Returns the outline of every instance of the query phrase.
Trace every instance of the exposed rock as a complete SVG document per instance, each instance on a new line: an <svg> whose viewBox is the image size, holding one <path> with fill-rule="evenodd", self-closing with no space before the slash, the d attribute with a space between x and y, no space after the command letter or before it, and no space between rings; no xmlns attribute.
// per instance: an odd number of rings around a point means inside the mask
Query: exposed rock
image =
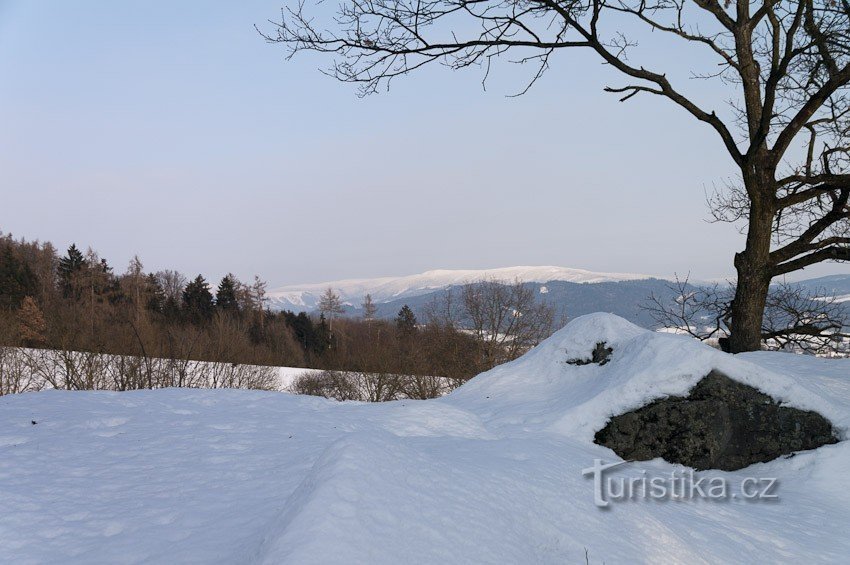
<svg viewBox="0 0 850 565"><path fill-rule="evenodd" d="M699 470L706 469L736 470L758 462L770 461L780 456L838 442L830 422L818 413L782 406L772 398L754 388L737 382L716 371L712 371L693 388L687 397L670 397L658 400L636 410L613 417L603 429L597 432L595 442L610 448L625 460L646 460L660 457L669 462L682 464Z"/></svg>
<svg viewBox="0 0 850 565"><path fill-rule="evenodd" d="M612 347L607 347L606 342L598 342L592 352L590 359L571 359L567 360L567 364L578 365L585 365L593 363L604 365L608 362L613 351Z"/></svg>

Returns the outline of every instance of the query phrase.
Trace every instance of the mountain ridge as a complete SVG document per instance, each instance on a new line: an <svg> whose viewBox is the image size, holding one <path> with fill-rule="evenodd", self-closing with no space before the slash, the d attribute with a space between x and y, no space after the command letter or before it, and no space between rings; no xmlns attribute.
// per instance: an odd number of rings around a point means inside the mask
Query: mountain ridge
<svg viewBox="0 0 850 565"><path fill-rule="evenodd" d="M382 277L358 279L347 279L318 283L282 286L268 291L267 298L272 309L315 309L321 295L329 287L338 293L343 302L357 309L367 293L371 294L374 301L380 303L427 294L447 288L487 279L510 281L517 280L529 283L544 283L554 281L591 284L596 283L654 279L651 275L628 273L606 273L574 268L551 266L515 266L490 269L438 269L416 274L397 277Z"/></svg>
<svg viewBox="0 0 850 565"><path fill-rule="evenodd" d="M365 294L370 293L377 307L377 318L393 318L402 306L408 305L419 319L424 319L429 305L442 297L445 292L456 293L463 284L488 279L508 281L520 280L535 293L539 300L553 307L557 315L571 318L595 312L609 312L644 327L654 327L655 323L650 312L643 308L651 294L665 302L675 300L677 293L668 279L639 274L605 273L561 267L546 266L536 267L520 266L495 269L467 270L433 270L418 274L399 277L380 277L372 279L349 279L340 281L283 287L269 292L269 307L273 310L316 311L321 294L331 287L339 294L343 302L346 315L358 315ZM835 274L789 283L801 287L814 296L837 296L837 301L850 310L850 274ZM687 287L694 290L700 286L712 284L706 281L690 281Z"/></svg>

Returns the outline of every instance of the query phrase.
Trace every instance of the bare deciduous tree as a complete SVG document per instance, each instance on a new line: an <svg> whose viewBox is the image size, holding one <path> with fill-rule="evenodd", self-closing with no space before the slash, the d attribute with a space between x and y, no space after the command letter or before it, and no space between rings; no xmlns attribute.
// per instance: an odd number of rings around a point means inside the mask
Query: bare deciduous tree
<svg viewBox="0 0 850 565"><path fill-rule="evenodd" d="M760 334L760 340L766 349L789 349L812 353L836 352L841 348L843 339L849 337L844 331L848 321L844 310L834 297L824 292L814 294L798 286L781 282L772 286L767 296ZM701 340L718 340L723 348L726 344L728 329L735 292L734 284L725 285L695 286L690 285L687 278L677 280L669 286L675 297L671 303L655 295L651 296L645 308L658 326L682 332Z"/></svg>
<svg viewBox="0 0 850 565"><path fill-rule="evenodd" d="M534 290L518 280L509 284L493 280L485 280L477 283L465 285L462 290L462 300L465 319L472 331L485 345L485 353L496 364L517 358L551 334L554 317L552 308L536 300Z"/></svg>
<svg viewBox="0 0 850 565"><path fill-rule="evenodd" d="M334 316L345 312L340 297L333 289L329 287L320 298L318 306L321 313L326 316L329 322L329 328L332 330Z"/></svg>
<svg viewBox="0 0 850 565"><path fill-rule="evenodd" d="M364 320L370 321L374 319L377 312L377 307L374 302L370 294L367 293L364 298L362 305L363 311L363 316Z"/></svg>
<svg viewBox="0 0 850 565"><path fill-rule="evenodd" d="M18 314L20 339L23 344L28 347L43 347L46 343L46 335L47 327L43 313L32 297L27 296L23 300Z"/></svg>
<svg viewBox="0 0 850 565"><path fill-rule="evenodd" d="M641 94L663 98L712 130L739 171L739 187L730 218L745 222L746 245L733 259L738 279L730 310L730 344L733 352L759 349L771 279L820 262L850 260L850 172L850 32L850 3L846 0L660 0L650 3L640 0L347 0L340 3L328 27L310 13L303 0L284 9L272 32L262 33L268 41L285 45L291 55L303 50L331 54L334 60L327 74L358 85L364 95L431 62L457 69L482 65L489 74L491 63L507 53L518 53L515 62L536 64L536 69L523 92L544 74L553 53L584 48L626 79L626 83L605 88L625 102ZM710 66L692 69L694 76L723 82L732 104L725 113L688 94L661 66L679 56L686 44L713 59ZM651 33L669 40L668 48L655 50L661 59L652 63L637 48L638 40Z"/></svg>
<svg viewBox="0 0 850 565"><path fill-rule="evenodd" d="M511 283L497 280L482 280L460 287L457 298L452 291L447 291L430 303L426 309L429 323L461 328L472 333L482 345L485 365L492 366L517 358L551 334L554 321L554 309L536 300L534 290L518 280Z"/></svg>

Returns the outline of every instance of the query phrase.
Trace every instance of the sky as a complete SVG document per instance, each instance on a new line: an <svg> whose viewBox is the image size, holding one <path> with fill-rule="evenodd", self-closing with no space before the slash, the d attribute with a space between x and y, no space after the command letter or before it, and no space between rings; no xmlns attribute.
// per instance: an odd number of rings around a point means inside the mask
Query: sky
<svg viewBox="0 0 850 565"><path fill-rule="evenodd" d="M714 133L663 100L640 96L622 104L601 88L623 82L590 55L573 51L557 55L545 77L525 96L512 97L532 69L505 64L498 66L484 91L480 69L457 72L435 66L396 81L389 92L358 99L355 88L319 73L331 60L310 54L287 61L282 46L266 44L253 26L268 29L287 0L214 1L0 1L0 230L15 236L94 248L120 272L136 253L149 271L170 268L215 279L230 271L246 281L256 274L273 286L340 279L410 274L432 269L554 265L604 271L719 278L732 274L732 256L744 243L733 226L707 223L706 193L735 177L733 166ZM687 79L689 58L649 41L642 54L663 62L697 98L713 104L729 94L718 85ZM847 264L808 268L799 278L850 271Z"/></svg>

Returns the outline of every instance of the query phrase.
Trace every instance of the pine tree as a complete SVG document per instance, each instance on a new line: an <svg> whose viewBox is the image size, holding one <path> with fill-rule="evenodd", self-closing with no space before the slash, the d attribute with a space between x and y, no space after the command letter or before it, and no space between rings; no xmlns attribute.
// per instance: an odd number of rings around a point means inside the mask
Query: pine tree
<svg viewBox="0 0 850 565"><path fill-rule="evenodd" d="M214 309L213 297L208 284L202 275L199 274L196 278L185 287L182 294L184 310L189 320L195 323L201 323L210 319L212 316Z"/></svg>
<svg viewBox="0 0 850 565"><path fill-rule="evenodd" d="M314 341L312 345L312 350L316 353L320 354L332 347L333 341L333 336L331 328L323 313L320 316L319 323L315 326L314 337Z"/></svg>
<svg viewBox="0 0 850 565"><path fill-rule="evenodd" d="M145 305L146 309L153 312L161 313L165 312L166 298L165 292L158 278L154 273L149 273L145 280L145 297L146 295Z"/></svg>
<svg viewBox="0 0 850 565"><path fill-rule="evenodd" d="M417 320L413 312L408 305L405 304L400 310L396 318L396 328L403 337L407 337L414 334L417 329Z"/></svg>
<svg viewBox="0 0 850 565"><path fill-rule="evenodd" d="M74 296L78 297L80 293L78 277L80 273L86 265L86 261L81 251L73 243L69 248L66 256L59 259L58 272L59 284L64 296L67 298Z"/></svg>
<svg viewBox="0 0 850 565"><path fill-rule="evenodd" d="M112 268L105 258L100 258L96 268L92 269L91 275L94 292L102 299L104 298L113 304L121 302L127 298L124 293L119 280L115 275ZM90 252L93 257L97 257L92 250ZM90 264L96 264L93 260Z"/></svg>
<svg viewBox="0 0 850 565"><path fill-rule="evenodd" d="M43 347L46 343L46 332L47 326L42 312L32 297L28 296L23 299L18 315L19 329L19 334L22 344L26 347Z"/></svg>
<svg viewBox="0 0 850 565"><path fill-rule="evenodd" d="M373 301L371 294L366 294L362 306L364 312L363 315L364 320L369 321L373 320L377 312L377 307Z"/></svg>
<svg viewBox="0 0 850 565"><path fill-rule="evenodd" d="M234 313L238 312L239 308L237 297L237 290L238 282L232 274L227 274L220 282L216 292L215 303L217 309L224 312Z"/></svg>

